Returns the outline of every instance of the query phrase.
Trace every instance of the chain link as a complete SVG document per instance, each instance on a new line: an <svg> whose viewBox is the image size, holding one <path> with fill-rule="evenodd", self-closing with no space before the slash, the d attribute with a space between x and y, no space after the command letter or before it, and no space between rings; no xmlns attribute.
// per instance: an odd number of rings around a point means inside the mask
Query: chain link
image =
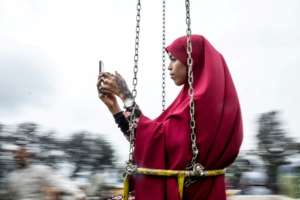
<svg viewBox="0 0 300 200"><path fill-rule="evenodd" d="M188 80L189 88L188 93L190 98L189 102L190 108L190 124L191 132L190 136L192 149L192 159L189 168L191 168L195 171L202 170L203 168L197 161L198 155L199 153L196 142L196 133L195 128L196 130L195 113L194 90L193 85L194 80L193 77L193 72L192 68L193 64L192 52L192 48L191 33L192 35L191 27L190 8L190 4L189 0L185 0L186 12L186 23L187 27L186 31L187 39L187 52L188 58L187 56L188 74Z"/></svg>
<svg viewBox="0 0 300 200"><path fill-rule="evenodd" d="M135 101L137 94L137 85L138 81L137 76L138 70L139 50L139 46L140 26L141 13L140 15L141 7L141 5L140 0L137 0L137 5L136 10L137 8L136 22L136 26L135 33L136 31L135 42L135 47L134 62L134 66L133 70L134 74L132 84L133 84L132 97L133 95L134 104L129 121L129 136L130 146L129 153L129 157L126 168L125 169L127 174L131 174L135 172L136 168L136 167L134 163L133 155L135 146L135 137L136 121L134 113L135 113L136 105Z"/></svg>
<svg viewBox="0 0 300 200"><path fill-rule="evenodd" d="M166 76L166 50L165 52L166 38L165 34L166 32L166 20L165 18L166 14L165 7L166 9L166 4L165 0L162 0L162 111L166 110L165 109L166 102L165 98L166 96L166 88L165 90L166 84L166 80L165 82Z"/></svg>

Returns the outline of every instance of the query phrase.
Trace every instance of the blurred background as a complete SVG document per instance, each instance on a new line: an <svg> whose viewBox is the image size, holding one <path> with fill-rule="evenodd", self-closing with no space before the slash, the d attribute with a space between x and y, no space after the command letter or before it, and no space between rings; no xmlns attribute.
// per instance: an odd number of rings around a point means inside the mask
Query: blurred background
<svg viewBox="0 0 300 200"><path fill-rule="evenodd" d="M105 106L98 100L96 86L99 59L104 60L104 70L112 72L118 70L131 85L134 50L136 1L105 0L26 0L0 0L0 160L0 199L20 199L12 189L25 188L18 193L25 194L40 193L39 185L46 185L42 193L52 199L61 197L75 199L102 199L117 193L121 185L124 164L128 156L128 143L116 126L112 117ZM240 154L236 162L227 170L227 185L229 193L232 197L245 198L249 195L268 195L272 198L278 195L283 198L300 198L300 140L299 131L300 95L298 91L300 55L300 36L299 19L300 2L296 0L254 0L250 1L232 0L221 1L211 0L209 1L191 1L192 32L204 35L224 56L231 72L241 102L244 125L244 140ZM161 0L142 1L140 57L138 79L138 92L137 101L144 113L152 119L161 113L161 37L162 33L161 12ZM167 44L176 38L185 34L185 1L166 1L166 36ZM167 77L167 105L171 103L180 89ZM23 187L34 180L36 187ZM21 175L28 178L21 181L17 177ZM43 174L48 174L49 179L44 178Z"/></svg>

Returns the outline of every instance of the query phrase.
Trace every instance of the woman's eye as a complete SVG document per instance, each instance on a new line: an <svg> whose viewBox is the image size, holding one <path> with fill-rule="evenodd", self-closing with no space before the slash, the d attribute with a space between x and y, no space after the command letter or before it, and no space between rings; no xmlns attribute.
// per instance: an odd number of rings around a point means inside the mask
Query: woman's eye
<svg viewBox="0 0 300 200"><path fill-rule="evenodd" d="M175 61L176 59L174 57L170 56L169 58L171 61Z"/></svg>

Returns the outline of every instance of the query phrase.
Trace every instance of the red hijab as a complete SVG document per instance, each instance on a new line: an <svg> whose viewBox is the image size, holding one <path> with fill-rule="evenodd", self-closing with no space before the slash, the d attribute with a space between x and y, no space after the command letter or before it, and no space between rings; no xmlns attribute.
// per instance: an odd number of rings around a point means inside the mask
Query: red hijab
<svg viewBox="0 0 300 200"><path fill-rule="evenodd" d="M194 82L195 118L196 124L197 146L199 150L199 162L207 169L220 169L225 168L233 162L238 154L242 140L242 121L239 102L235 88L229 71L223 57L203 36L197 35L192 35L192 49ZM157 118L152 120L143 115L140 118L136 132L135 153L135 160L138 167L142 167L160 169L171 169L184 170L192 158L189 122L190 118L189 109L189 105L188 84L186 83L177 97L171 105ZM137 200L180 200L176 178L151 177L137 174L134 178L134 185L135 195ZM224 176L217 176L204 178L185 189L183 198L190 200L226 200L225 189ZM165 49L187 66L186 41L186 36L175 39L175 41Z"/></svg>

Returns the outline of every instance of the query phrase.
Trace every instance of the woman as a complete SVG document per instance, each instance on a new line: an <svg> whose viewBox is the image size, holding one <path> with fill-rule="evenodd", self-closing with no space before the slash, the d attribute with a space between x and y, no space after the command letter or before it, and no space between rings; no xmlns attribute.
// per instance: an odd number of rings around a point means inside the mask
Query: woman
<svg viewBox="0 0 300 200"><path fill-rule="evenodd" d="M238 154L242 139L242 121L239 102L233 82L223 57L202 35L192 35L192 55L193 61L195 113L197 144L199 151L199 161L206 170L226 168L233 162ZM184 86L173 103L157 118L152 121L140 112L136 113L138 120L136 131L135 151L134 155L137 166L146 168L184 170L191 160L192 154L191 149L189 119L189 100L187 74L186 36L177 39L166 48L171 61L168 68L171 77L178 86ZM117 122L126 135L128 127L124 122L124 114L121 110L116 100L116 95L122 99L130 110L129 102L131 98L131 94L123 78L117 72L116 75L106 74L100 74L97 87L105 95L100 95L100 99L104 102L115 117ZM136 200L180 200L176 178L166 178L137 175L134 179L134 188ZM202 178L191 185L185 188L183 199L194 200L226 200L224 175Z"/></svg>

